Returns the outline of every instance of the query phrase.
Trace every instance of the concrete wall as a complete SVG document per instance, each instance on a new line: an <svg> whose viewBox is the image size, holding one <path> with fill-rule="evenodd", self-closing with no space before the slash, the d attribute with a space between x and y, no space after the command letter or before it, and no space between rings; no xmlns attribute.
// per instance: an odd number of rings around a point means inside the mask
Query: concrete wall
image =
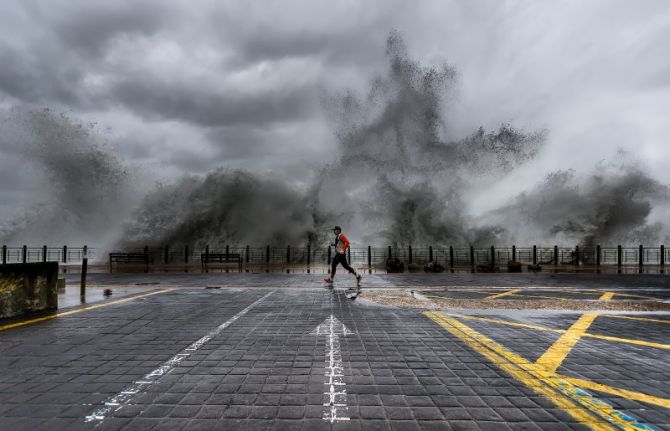
<svg viewBox="0 0 670 431"><path fill-rule="evenodd" d="M34 263L0 265L0 318L12 317L38 311L57 309L57 291L58 263L54 262Z"/></svg>

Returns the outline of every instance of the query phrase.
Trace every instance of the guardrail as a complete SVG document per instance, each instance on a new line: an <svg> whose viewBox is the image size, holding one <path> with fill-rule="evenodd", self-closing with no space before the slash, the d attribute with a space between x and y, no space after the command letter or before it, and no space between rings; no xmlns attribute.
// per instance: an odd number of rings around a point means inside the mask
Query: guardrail
<svg viewBox="0 0 670 431"><path fill-rule="evenodd" d="M347 250L348 260L352 266L371 270L384 269L389 257L396 258L406 264L424 265L429 262L435 262L451 270L475 269L479 267L500 268L507 266L510 260L526 265L541 265L553 268L569 267L598 268L650 267L655 266L663 269L670 260L670 250L664 246L650 247L601 246L589 247L542 247L534 245L525 247L432 247L392 247L353 247ZM80 247L30 247L25 245L21 247L1 246L1 263L58 262L67 266L78 266L85 256L91 261L106 262L108 253L143 253L151 255L153 269L189 270L200 265L202 254L240 254L243 270L260 268L301 266L305 267L328 266L335 252L332 247L311 247L241 246L234 245L195 247L186 246L176 247L171 246L134 248L101 252L85 245Z"/></svg>

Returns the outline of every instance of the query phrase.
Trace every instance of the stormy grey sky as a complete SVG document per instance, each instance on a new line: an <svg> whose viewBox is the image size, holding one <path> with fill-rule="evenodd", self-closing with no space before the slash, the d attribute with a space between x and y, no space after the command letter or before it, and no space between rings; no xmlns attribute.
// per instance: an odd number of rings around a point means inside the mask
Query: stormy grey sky
<svg viewBox="0 0 670 431"><path fill-rule="evenodd" d="M670 184L670 120L670 3L664 0L516 1L485 0L433 1L174 1L6 0L0 3L0 108L43 107L69 112L73 118L96 122L101 136L123 159L144 172L147 178L166 178L183 173L203 173L221 165L267 171L298 181L311 175L311 168L335 158L332 128L320 104L324 93L350 88L364 92L371 77L385 69L384 44L390 30L397 29L405 39L410 55L425 65L448 63L458 70L458 89L447 107L450 138L465 136L481 125L490 130L505 121L525 129L548 129L548 143L537 160L472 199L471 205L482 210L502 204L501 199L530 186L550 171L562 168L590 170L601 160L612 160L620 147L648 168L659 181ZM37 173L16 154L11 142L0 137L0 217L39 196Z"/></svg>

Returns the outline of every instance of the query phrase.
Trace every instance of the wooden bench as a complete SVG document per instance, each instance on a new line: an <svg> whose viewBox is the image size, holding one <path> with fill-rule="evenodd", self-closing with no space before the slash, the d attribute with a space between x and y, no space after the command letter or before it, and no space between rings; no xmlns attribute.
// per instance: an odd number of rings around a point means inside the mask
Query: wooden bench
<svg viewBox="0 0 670 431"><path fill-rule="evenodd" d="M208 265L211 263L219 263L224 264L233 263L237 264L239 271L242 271L242 258L240 254L236 253L202 253L201 256L202 272L208 272Z"/></svg>
<svg viewBox="0 0 670 431"><path fill-rule="evenodd" d="M112 273L114 263L119 264L143 264L145 267L145 272L149 272L150 266L153 262L153 259L150 254L141 252L135 253L109 253L109 257L110 273Z"/></svg>

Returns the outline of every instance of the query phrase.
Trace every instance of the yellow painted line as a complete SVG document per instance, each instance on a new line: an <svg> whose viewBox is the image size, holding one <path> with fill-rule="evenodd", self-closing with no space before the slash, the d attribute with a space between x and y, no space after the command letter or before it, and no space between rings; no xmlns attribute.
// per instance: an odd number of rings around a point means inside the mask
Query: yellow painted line
<svg viewBox="0 0 670 431"><path fill-rule="evenodd" d="M542 326L522 323L490 318L460 314L444 313L446 315L452 316L465 319L482 321L497 324L501 324L516 327L535 330L544 331L563 333L566 331L559 329L554 329Z"/></svg>
<svg viewBox="0 0 670 431"><path fill-rule="evenodd" d="M627 316L621 315L605 314L600 315L603 317L632 320L649 322L656 323L661 323L670 324L670 319L657 319L642 317Z"/></svg>
<svg viewBox="0 0 670 431"><path fill-rule="evenodd" d="M549 349L548 348L536 362L537 365L550 371L555 372L589 327L597 317L596 313L583 314Z"/></svg>
<svg viewBox="0 0 670 431"><path fill-rule="evenodd" d="M622 338L604 335L596 334L586 333L582 335L584 337L616 342L630 344L638 345L663 349L670 349L670 344L665 344L639 340Z"/></svg>
<svg viewBox="0 0 670 431"><path fill-rule="evenodd" d="M583 315L548 349L543 353L541 357L537 359L536 364L541 367L551 372L555 372L572 350L579 340L586 332L593 322L598 317L598 313L588 313ZM613 293L609 292L605 292L599 299L603 301L608 301L613 297Z"/></svg>
<svg viewBox="0 0 670 431"><path fill-rule="evenodd" d="M639 422L636 418L629 416L558 376L514 353L455 319L449 318L438 312L426 312L425 315L434 321L516 379L526 385L537 393L546 397L569 415L580 423L588 426L594 430L613 430L615 424L619 429L628 430L658 429Z"/></svg>
<svg viewBox="0 0 670 431"><path fill-rule="evenodd" d="M139 299L170 291L173 289L165 289L161 290L143 294L137 295L113 301L101 303L85 307L49 315L41 317L0 326L0 331L6 330L31 324L75 314L100 308L127 302L137 299Z"/></svg>
<svg viewBox="0 0 670 431"><path fill-rule="evenodd" d="M498 319L488 318L461 314L449 313L444 314L464 319L481 321L489 323L498 324L509 326L542 331L559 333L563 334L568 331L561 329L555 329L542 326L509 321ZM650 347L665 349L670 349L670 345L639 340L615 337L603 335L587 333L580 335L585 338L589 338L598 339L622 343L640 345ZM601 317L606 315L600 315Z"/></svg>
<svg viewBox="0 0 670 431"><path fill-rule="evenodd" d="M496 299L511 295L513 295L521 291L521 289L514 289L505 292L489 296L484 299L490 300L491 299Z"/></svg>
<svg viewBox="0 0 670 431"><path fill-rule="evenodd" d="M611 292L606 292L598 299L601 301L608 301L614 297L615 293Z"/></svg>
<svg viewBox="0 0 670 431"><path fill-rule="evenodd" d="M605 385L590 381L581 379L564 376L558 376L561 378L577 386L621 397L626 399L643 402L670 409L670 399L661 398L638 392L628 390Z"/></svg>

